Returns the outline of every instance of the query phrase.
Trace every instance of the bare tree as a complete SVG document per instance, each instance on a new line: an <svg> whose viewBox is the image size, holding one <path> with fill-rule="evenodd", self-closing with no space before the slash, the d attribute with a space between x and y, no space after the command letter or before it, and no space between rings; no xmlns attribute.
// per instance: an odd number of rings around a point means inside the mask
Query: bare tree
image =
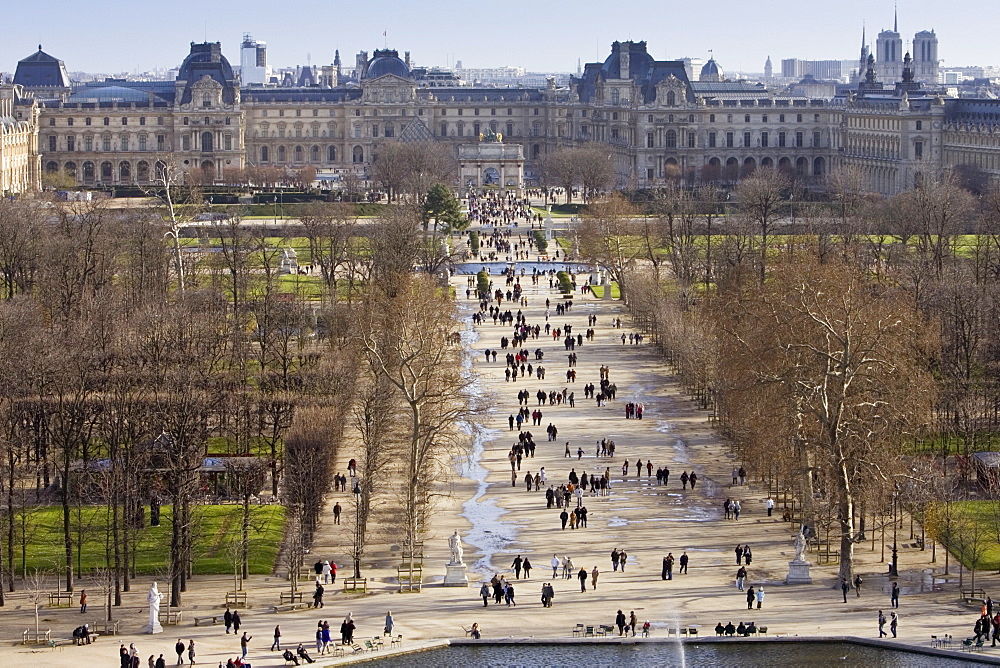
<svg viewBox="0 0 1000 668"><path fill-rule="evenodd" d="M780 214L784 198L784 193L791 184L781 172L768 168L759 168L741 181L737 189L737 195L741 209L754 226L755 232L759 240L759 267L760 281L765 282L768 259L769 237L772 233L772 229Z"/></svg>

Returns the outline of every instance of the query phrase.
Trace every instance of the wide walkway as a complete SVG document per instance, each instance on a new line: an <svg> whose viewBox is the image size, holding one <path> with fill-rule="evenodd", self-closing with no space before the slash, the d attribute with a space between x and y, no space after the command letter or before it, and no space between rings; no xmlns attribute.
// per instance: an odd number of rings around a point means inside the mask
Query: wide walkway
<svg viewBox="0 0 1000 668"><path fill-rule="evenodd" d="M711 430L707 414L690 404L647 338L641 345L628 345L629 322L618 303L578 296L567 315L554 315L558 292L549 289L547 278L536 287L523 280L528 306L523 309L529 324L545 324L545 299L553 300L548 323L584 334L589 316L597 316L594 341L577 347L576 383L566 382L567 354L563 342L543 335L525 347L544 350L545 380L524 377L505 383L500 336L510 336L511 327L488 323L478 328L473 361L483 390L491 397L491 409L482 426L492 430L482 458L488 486L478 508L462 510L479 486L474 480L449 481L427 545L426 572L441 579L448 556L447 537L456 528L466 539L465 561L481 570L469 579L498 572L512 579L510 565L517 554L532 560L531 578L514 580L517 607L491 604L485 609L474 585L465 590L428 583L421 594L394 594L390 559L381 560L365 573L375 578L374 594L359 599L329 590L325 609L273 615L267 611L287 584L278 577L256 577L248 585L251 606L243 612L244 626L253 636L249 658L254 666L282 666L280 655L268 651L274 626L280 623L285 643L312 645L317 619L329 619L335 637L345 614L353 613L361 640L381 633L385 611L391 610L406 644L464 635L462 628L478 621L486 637L567 637L576 624L611 624L618 609L653 623L653 635L665 636L667 625L699 626L701 635L712 635L716 622L750 620L769 628L769 635L877 635L877 610L889 611L888 586L879 546L859 545L863 592L844 603L835 587L835 566L813 566L813 585L784 586L794 527L763 511L764 490L754 485L733 487L728 449ZM199 663L215 664L239 653L239 642L219 626L192 626L191 617L217 609L232 580L197 578L182 625L157 636L132 635L102 639L96 645L43 651L47 665L116 664L119 641L136 643L145 668L147 656L163 654L169 666L176 662L173 646L178 637L196 640ZM931 568L930 553L907 547L901 554L903 593L900 610L900 641L927 645L931 635L969 636L975 609L959 602L954 584L937 592L922 570ZM585 497L588 527L561 530L558 509L546 509L544 490L526 492L522 477L544 467L548 483L561 484L571 471L599 475L611 471L611 495ZM517 410L517 391L529 390L528 409L543 411L542 426L530 428L537 444L535 457L523 460L516 485L511 486L508 453L517 433L508 429L507 417ZM747 611L745 595L735 587L735 545L752 546L749 583L766 591L762 610ZM31 605L17 594L0 614L0 632L5 641L20 638L20 630L34 625ZM576 568L600 569L597 588L581 592L577 579L552 578L551 555L570 556ZM42 626L65 638L75 625L98 615L42 608ZM147 578L128 597L127 609L115 611L131 635L142 626ZM607 366L618 397L603 407L584 397L583 385L598 382L600 366ZM690 558L689 573L663 582L660 563L668 551L678 558L685 550ZM0 650L7 666L36 665L42 658L27 648L10 644ZM575 390L576 406L537 406L536 391ZM636 459L670 468L669 485L659 486L654 476L636 474ZM740 521L723 520L722 503L728 496L742 501ZM613 572L609 553L616 547L629 553L625 572ZM618 444L614 458L596 456L595 445L603 437ZM538 596L543 582L554 583L554 606L543 609ZM465 299L466 276L453 279L466 313L471 315L477 303ZM643 420L625 419L624 404L630 401L644 404ZM679 475L695 470L700 480L694 490L682 490ZM495 506L502 514L497 522L472 524L463 516L490 517ZM547 442L545 428L551 422L559 429L556 442ZM498 349L498 362L485 363L484 348ZM996 585L996 577L980 576L986 586ZM622 330L611 326L618 316L625 321ZM344 537L327 525L326 535ZM623 477L622 465L627 458L631 467ZM567 440L573 457L563 456Z"/></svg>

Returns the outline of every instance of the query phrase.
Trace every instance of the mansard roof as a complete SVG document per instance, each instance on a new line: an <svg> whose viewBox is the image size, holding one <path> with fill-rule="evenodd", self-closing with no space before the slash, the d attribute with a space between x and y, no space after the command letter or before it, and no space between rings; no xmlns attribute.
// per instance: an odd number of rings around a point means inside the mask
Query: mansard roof
<svg viewBox="0 0 1000 668"><path fill-rule="evenodd" d="M19 61L14 76L13 83L21 85L27 88L50 88L54 87L69 88L71 84L63 61L56 58L42 51L40 43L37 52Z"/></svg>

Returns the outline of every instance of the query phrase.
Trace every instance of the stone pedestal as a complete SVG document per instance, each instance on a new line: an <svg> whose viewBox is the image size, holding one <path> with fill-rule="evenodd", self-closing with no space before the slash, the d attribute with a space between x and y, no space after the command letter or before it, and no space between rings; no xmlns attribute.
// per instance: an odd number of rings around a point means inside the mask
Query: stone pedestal
<svg viewBox="0 0 1000 668"><path fill-rule="evenodd" d="M467 565L463 563L449 563L446 567L446 574L443 582L444 586L464 587L468 587L469 583L467 575Z"/></svg>
<svg viewBox="0 0 1000 668"><path fill-rule="evenodd" d="M803 560L794 560L789 562L789 571L786 577L786 584L811 584L812 580L810 574L810 563Z"/></svg>
<svg viewBox="0 0 1000 668"><path fill-rule="evenodd" d="M158 619L153 619L147 625L145 631L148 634L156 634L163 633L163 629L161 624Z"/></svg>

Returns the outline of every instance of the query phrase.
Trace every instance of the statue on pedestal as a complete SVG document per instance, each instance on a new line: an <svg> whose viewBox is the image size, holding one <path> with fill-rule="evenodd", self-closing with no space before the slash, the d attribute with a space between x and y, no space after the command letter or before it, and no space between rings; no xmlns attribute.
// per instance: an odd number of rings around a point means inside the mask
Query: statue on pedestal
<svg viewBox="0 0 1000 668"><path fill-rule="evenodd" d="M463 564L463 548L461 538L456 530L449 538L449 544L451 555L451 564Z"/></svg>
<svg viewBox="0 0 1000 668"><path fill-rule="evenodd" d="M806 542L801 532L798 532L793 541L795 549L795 554L794 561L804 561L804 554L806 546Z"/></svg>
<svg viewBox="0 0 1000 668"><path fill-rule="evenodd" d="M149 610L150 618L146 631L151 634L162 633L163 629L158 619L162 594L158 590L157 583L154 581L151 585L147 596L147 600L149 604Z"/></svg>

